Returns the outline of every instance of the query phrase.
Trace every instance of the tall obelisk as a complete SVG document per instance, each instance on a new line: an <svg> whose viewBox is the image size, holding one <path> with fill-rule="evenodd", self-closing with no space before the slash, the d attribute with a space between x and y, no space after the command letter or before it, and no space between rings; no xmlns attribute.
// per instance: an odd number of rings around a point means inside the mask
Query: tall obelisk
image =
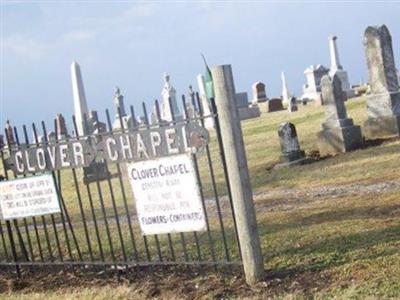
<svg viewBox="0 0 400 300"><path fill-rule="evenodd" d="M337 43L337 36L333 35L332 34L329 38L329 45L331 65L330 68L329 75L332 79L336 74L338 76L341 82L343 91L346 93L347 98L350 98L354 96L354 91L353 91L349 82L348 74L347 72L340 63L338 50Z"/></svg>
<svg viewBox="0 0 400 300"><path fill-rule="evenodd" d="M285 76L284 72L281 73L282 87L282 97L283 103L284 103L288 104L290 99L290 95L288 90Z"/></svg>
<svg viewBox="0 0 400 300"><path fill-rule="evenodd" d="M87 134L84 124L84 115L88 116L88 112L89 112L85 95L84 87L80 67L78 63L74 61L71 65L71 72L72 86L74 102L74 111L76 122L78 132L77 135L83 135Z"/></svg>

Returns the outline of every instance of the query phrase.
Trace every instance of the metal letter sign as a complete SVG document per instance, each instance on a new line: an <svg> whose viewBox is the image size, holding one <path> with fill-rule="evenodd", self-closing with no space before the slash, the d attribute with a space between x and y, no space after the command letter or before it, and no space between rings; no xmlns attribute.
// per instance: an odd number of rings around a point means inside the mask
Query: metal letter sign
<svg viewBox="0 0 400 300"><path fill-rule="evenodd" d="M7 181L0 182L0 201L1 215L2 219L7 220L42 215L56 213L60 213L60 208L57 193L52 175L46 173L45 175L35 176Z"/></svg>
<svg viewBox="0 0 400 300"><path fill-rule="evenodd" d="M146 235L180 232L201 231L206 230L205 217L191 156L187 154L183 154L173 156L128 164L128 172L131 185L135 199L138 217L142 232Z"/></svg>
<svg viewBox="0 0 400 300"><path fill-rule="evenodd" d="M146 129L126 132L110 132L102 134L85 137L79 140L72 138L66 141L52 142L30 145L25 145L18 146L12 145L10 149L4 149L8 156L6 160L6 169L14 171L17 174L26 174L70 168L88 167L95 158L115 163L138 161L175 154L188 153L194 153L199 151L208 143L209 137L208 131L197 123L193 122L186 124L177 124L174 126L164 126L157 128Z"/></svg>

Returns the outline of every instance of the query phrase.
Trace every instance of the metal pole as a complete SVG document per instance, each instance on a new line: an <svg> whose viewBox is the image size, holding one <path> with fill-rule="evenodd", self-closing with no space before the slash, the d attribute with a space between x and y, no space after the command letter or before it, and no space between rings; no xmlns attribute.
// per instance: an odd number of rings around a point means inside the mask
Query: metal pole
<svg viewBox="0 0 400 300"><path fill-rule="evenodd" d="M235 90L231 66L229 65L222 65L211 68L212 77L214 86L215 98L220 123L222 140L227 160L227 170L230 180L228 184L231 188L234 208L238 229L238 233L246 281L249 284L254 284L263 279L264 275L263 260L260 244L251 186L242 132L235 99Z"/></svg>

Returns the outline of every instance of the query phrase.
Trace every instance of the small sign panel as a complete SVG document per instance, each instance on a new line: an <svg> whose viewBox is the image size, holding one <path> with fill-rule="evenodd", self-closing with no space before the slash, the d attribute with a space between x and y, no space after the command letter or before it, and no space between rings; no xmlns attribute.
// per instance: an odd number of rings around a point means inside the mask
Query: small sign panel
<svg viewBox="0 0 400 300"><path fill-rule="evenodd" d="M144 235L171 233L180 232L202 231L206 229L205 217L191 156L187 154L182 154L173 156L128 164L128 172L131 185L136 202L138 217L141 228Z"/></svg>
<svg viewBox="0 0 400 300"><path fill-rule="evenodd" d="M6 220L37 216L56 213L60 213L60 209L59 202L54 180L51 174L44 174L46 175L34 176L26 178L0 182L0 201L1 215L2 219Z"/></svg>

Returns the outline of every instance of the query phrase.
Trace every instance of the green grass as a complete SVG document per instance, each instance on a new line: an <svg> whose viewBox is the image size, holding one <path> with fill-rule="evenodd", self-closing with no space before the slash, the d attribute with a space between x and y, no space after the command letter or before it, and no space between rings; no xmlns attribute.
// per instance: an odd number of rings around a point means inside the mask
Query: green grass
<svg viewBox="0 0 400 300"><path fill-rule="evenodd" d="M400 298L400 201L399 188L377 191L360 189L341 194L318 194L317 190L392 181L399 181L400 139L392 139L378 145L320 160L308 165L276 170L271 168L280 161L280 148L277 132L280 122L289 121L296 125L301 147L310 155L317 152L316 135L324 118L323 107L301 106L297 113L280 112L265 114L257 119L247 120L242 123L249 168L254 192L258 195L255 202L267 276L266 281L251 289L245 286L242 278L229 280L224 283L214 280L212 276L183 280L171 285L172 278L162 279L157 283L162 297L191 299L200 296L211 298L223 295L227 298L254 298L261 299L272 297L287 299L320 298L354 299L375 298ZM4 289L6 297L19 299L28 298L37 299L45 297L50 299L67 298L90 298L105 299L110 297L139 299L152 296L150 289L146 289L140 281L114 285L106 281L96 285L84 283L78 288L68 285L60 288L52 287L48 292L32 287L14 293L12 288ZM84 234L71 171L62 171L63 196L72 219L77 222L75 228L78 237L85 245ZM211 132L210 151L216 176L218 195L226 194L226 188L214 133ZM348 115L359 125L366 119L365 99L354 99L346 103ZM215 251L218 258L225 258L215 210L207 203L213 240L217 241ZM199 159L203 189L206 196L214 196L205 152ZM103 193L107 216L114 215L108 183L103 181L100 186ZM124 214L121 189L115 177L112 181L114 195L118 214ZM229 247L234 248L232 221L229 213L224 213L224 219ZM201 250L205 258L210 260L211 254L207 234L199 234ZM85 185L79 184L87 219L92 219ZM196 249L193 235L187 234L189 259L196 259ZM122 249L118 242L116 223L110 223L116 253L121 257ZM96 184L91 187L96 214L102 216ZM102 224L100 233L107 259L111 259L104 224ZM126 222L121 225L124 235L125 247L129 256L132 249L128 236L128 228ZM143 242L136 222L134 228L140 255L144 255ZM135 211L128 181L124 176L124 183L128 197L129 210ZM166 236L161 236L160 240L164 258L170 256ZM183 250L179 235L171 235L181 259ZM153 260L157 257L154 239L149 237ZM90 236L93 246L97 244L94 228L90 227ZM83 245L82 251L87 257L87 250ZM226 200L222 199L223 206L226 211ZM232 251L232 256L237 258L237 251ZM98 255L99 249L94 246L94 252ZM63 253L67 253L64 240ZM52 247L56 246L52 239Z"/></svg>

